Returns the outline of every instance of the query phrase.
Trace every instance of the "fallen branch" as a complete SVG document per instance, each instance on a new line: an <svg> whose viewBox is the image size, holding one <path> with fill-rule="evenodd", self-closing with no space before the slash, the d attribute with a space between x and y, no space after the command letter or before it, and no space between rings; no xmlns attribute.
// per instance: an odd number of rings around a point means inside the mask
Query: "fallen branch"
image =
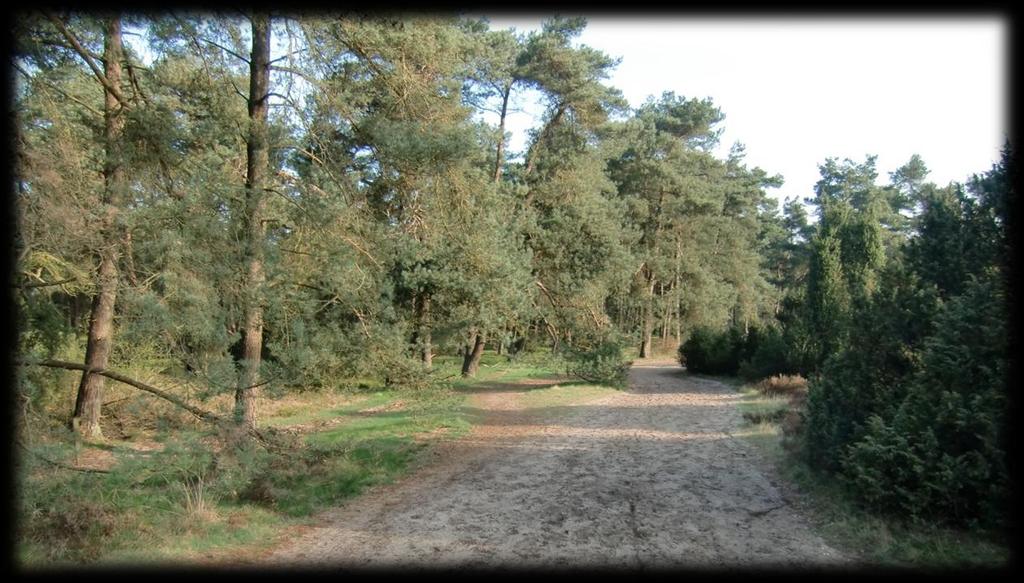
<svg viewBox="0 0 1024 583"><path fill-rule="evenodd" d="M225 423L227 419L212 412L204 410L189 404L177 397L167 392L114 371L103 369L92 369L84 364L55 360L34 360L16 359L15 364L26 364L83 371L92 374L98 374L129 385L179 406L203 421L220 424ZM285 448L273 442L265 433L253 428L247 428L245 433L256 439L264 448L281 451ZM271 382L267 380L247 387L243 390L257 387Z"/></svg>
<svg viewBox="0 0 1024 583"><path fill-rule="evenodd" d="M90 374L98 374L129 385L172 403L188 411L201 420L215 422L219 422L225 420L221 416L194 406L167 392L142 382L133 379L117 372L104 369L94 369L79 363L55 360L27 360L17 359L16 363L74 370L80 370Z"/></svg>

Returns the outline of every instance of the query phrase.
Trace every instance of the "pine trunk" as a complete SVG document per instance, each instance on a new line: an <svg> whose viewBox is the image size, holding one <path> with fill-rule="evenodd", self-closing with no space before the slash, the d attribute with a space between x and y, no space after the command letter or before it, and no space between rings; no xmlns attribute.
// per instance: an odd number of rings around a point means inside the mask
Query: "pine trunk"
<svg viewBox="0 0 1024 583"><path fill-rule="evenodd" d="M420 357L424 365L428 368L432 368L432 352L431 337L430 314L430 297L424 293L419 296L419 330L418 334L421 345Z"/></svg>
<svg viewBox="0 0 1024 583"><path fill-rule="evenodd" d="M653 295L655 282L652 276L647 276L651 278L647 287L647 297L643 307L642 322L642 337L639 358L650 358L652 351L651 343L652 341L654 320L653 307Z"/></svg>
<svg viewBox="0 0 1024 583"><path fill-rule="evenodd" d="M98 281L100 290L93 300L86 350L85 363L89 368L102 369L107 367L112 344L114 310L118 277L115 253L109 249L101 252ZM72 426L76 428L79 434L88 439L99 439L103 437L99 423L105 383L104 377L96 374L83 373L77 395Z"/></svg>
<svg viewBox="0 0 1024 583"><path fill-rule="evenodd" d="M673 292L675 297L673 303L675 341L674 343L677 348L680 344L681 334L681 316L679 291L680 285L680 273L681 243L677 241L675 256L676 269L674 276Z"/></svg>
<svg viewBox="0 0 1024 583"><path fill-rule="evenodd" d="M672 348L672 331L675 324L675 312L670 304L665 309L662 331L661 335L662 339L662 344L667 348Z"/></svg>
<svg viewBox="0 0 1024 583"><path fill-rule="evenodd" d="M559 343L559 337L556 330L550 323L545 321L544 323L548 334L551 339L551 349L552 353L557 352Z"/></svg>
<svg viewBox="0 0 1024 583"><path fill-rule="evenodd" d="M105 89L104 111L105 139L104 191L102 197L103 221L100 227L104 243L98 254L99 263L97 279L98 294L93 297L86 348L85 364L92 369L106 368L112 344L114 311L118 281L117 261L119 238L116 233L115 216L124 178L124 170L119 159L118 150L124 126L123 109L121 103L109 89ZM102 439L100 420L105 377L85 372L81 377L71 426L81 435L89 439ZM121 81L122 43L120 17L116 16L107 23L104 41L104 76L112 87L119 88Z"/></svg>
<svg viewBox="0 0 1024 583"><path fill-rule="evenodd" d="M264 191L269 164L269 151L267 122L269 81L270 29L269 17L265 14L255 14L252 18L252 48L250 64L250 85L248 109L250 123L247 153L246 210L247 262L243 324L242 373L235 397L235 417L238 422L248 428L256 428L259 373L263 340L263 310L262 301L264 278L264 249L265 227L263 221L265 202Z"/></svg>
<svg viewBox="0 0 1024 583"><path fill-rule="evenodd" d="M671 323L671 307L666 304L662 318L662 324L660 334L660 341L663 346L667 344L669 337L669 331ZM664 295L664 286L662 286L662 292Z"/></svg>
<svg viewBox="0 0 1024 583"><path fill-rule="evenodd" d="M483 333L479 332L474 332L471 339L472 347L471 349L468 344L462 368L462 377L474 377L477 373L484 348L485 342Z"/></svg>
<svg viewBox="0 0 1024 583"><path fill-rule="evenodd" d="M507 113L507 109L512 87L512 83L508 83L505 88L500 116L498 132L498 140L496 152L496 162L493 177L493 182L498 183L501 177L505 144L505 129Z"/></svg>
<svg viewBox="0 0 1024 583"><path fill-rule="evenodd" d="M675 346L678 347L681 343L681 314L679 310L677 305L676 309L675 320L674 325L675 323L674 337L675 335Z"/></svg>

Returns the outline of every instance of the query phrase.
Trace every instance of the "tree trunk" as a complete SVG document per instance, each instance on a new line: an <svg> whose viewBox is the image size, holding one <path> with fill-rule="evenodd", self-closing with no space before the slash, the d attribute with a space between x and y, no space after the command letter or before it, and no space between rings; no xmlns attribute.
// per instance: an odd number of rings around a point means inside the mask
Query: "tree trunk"
<svg viewBox="0 0 1024 583"><path fill-rule="evenodd" d="M668 339L668 332L670 324L670 306L666 303L666 304L662 314L660 336L660 342L664 347ZM664 299L665 293L665 287L664 283L659 283L659 288L661 292L661 295Z"/></svg>
<svg viewBox="0 0 1024 583"><path fill-rule="evenodd" d="M97 281L98 293L93 299L86 348L85 365L91 369L106 369L112 344L114 312L118 280L117 260L119 240L116 231L115 219L124 178L124 172L118 151L124 127L123 109L121 103L109 88L105 88L104 112L105 140L104 191L100 203L105 207L100 228L103 235L103 246L98 252L99 263ZM99 424L104 386L104 376L84 372L80 381L72 423L78 434L89 439L103 438ZM107 24L104 42L104 76L110 86L117 88L121 81L122 43L120 16L115 16Z"/></svg>
<svg viewBox="0 0 1024 583"><path fill-rule="evenodd" d="M507 108L513 83L509 82L505 88L500 115L498 134L498 140L496 152L496 162L493 177L493 182L498 183L501 177L505 143L505 128L507 112Z"/></svg>
<svg viewBox="0 0 1024 583"><path fill-rule="evenodd" d="M510 354L513 353L518 354L526 351L530 330L529 325L526 330L521 330L515 327L512 331L512 339L510 343L509 350Z"/></svg>
<svg viewBox="0 0 1024 583"><path fill-rule="evenodd" d="M671 337L671 333L672 327L674 323L673 319L674 313L669 309L666 315L666 325L663 334L663 339L665 342L670 344L672 340Z"/></svg>
<svg viewBox="0 0 1024 583"><path fill-rule="evenodd" d="M647 287L647 297L643 306L642 337L639 358L649 358L652 352L651 345L653 330L653 322L654 316L653 311L653 295L655 282L652 274L648 275L649 279L649 284Z"/></svg>
<svg viewBox="0 0 1024 583"><path fill-rule="evenodd" d="M533 172L539 153L541 144L548 139L553 127L559 123L566 109L566 104L560 104L555 114L549 122L545 125L537 139L527 152L527 163L524 174L525 177L529 177ZM534 194L534 189L530 187L524 199L523 208L530 208Z"/></svg>
<svg viewBox="0 0 1024 583"><path fill-rule="evenodd" d="M546 329L552 341L551 348L552 353L557 352L559 344L559 337L556 330L550 323L545 321Z"/></svg>
<svg viewBox="0 0 1024 583"><path fill-rule="evenodd" d="M421 343L420 354L421 361L428 368L432 368L432 352L431 337L430 314L430 297L424 293L418 297L419 306L418 313L419 339Z"/></svg>
<svg viewBox="0 0 1024 583"><path fill-rule="evenodd" d="M133 240L131 231L126 229L123 234L122 247L125 266L125 276L130 286L138 287L138 283L133 256L134 252L133 245Z"/></svg>
<svg viewBox="0 0 1024 583"><path fill-rule="evenodd" d="M651 310L648 308L645 312L643 323L642 337L639 358L648 358L651 356L652 350L651 346L653 333L653 324L651 314Z"/></svg>
<svg viewBox="0 0 1024 583"><path fill-rule="evenodd" d="M242 372L235 397L235 417L237 422L251 429L256 428L257 414L258 381L263 340L263 319L264 249L265 229L263 218L265 203L264 189L269 166L269 151L267 121L269 82L269 63L271 32L269 15L255 13L252 17L252 47L250 63L250 84L248 110L250 123L247 150L246 207L246 241L248 257L244 291Z"/></svg>
<svg viewBox="0 0 1024 583"><path fill-rule="evenodd" d="M674 320L675 328L675 346L678 347L681 343L681 313L679 309L678 303L677 302L675 313L675 322Z"/></svg>
<svg viewBox="0 0 1024 583"><path fill-rule="evenodd" d="M483 332L475 331L472 335L472 349L467 345L467 349L462 368L462 377L474 377L478 371L481 358L484 348L485 340Z"/></svg>
<svg viewBox="0 0 1024 583"><path fill-rule="evenodd" d="M107 365L112 344L114 308L118 278L115 251L109 248L101 252L98 281L100 290L93 300L86 348L85 363L90 369L105 369ZM97 374L83 373L78 390L72 425L80 435L88 439L99 439L103 437L99 423L105 382L103 376Z"/></svg>

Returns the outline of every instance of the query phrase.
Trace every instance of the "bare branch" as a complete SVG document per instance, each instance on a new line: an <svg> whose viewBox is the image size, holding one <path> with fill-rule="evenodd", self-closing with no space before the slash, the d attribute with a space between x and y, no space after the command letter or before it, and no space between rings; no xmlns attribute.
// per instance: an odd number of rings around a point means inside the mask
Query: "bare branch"
<svg viewBox="0 0 1024 583"><path fill-rule="evenodd" d="M130 58L125 53L125 63L127 67L130 81L135 90L142 99L148 106L149 103L148 96L144 93L135 73L136 68L132 63Z"/></svg>
<svg viewBox="0 0 1024 583"><path fill-rule="evenodd" d="M73 362L45 359L47 360L28 360L16 359L16 363L84 371L90 374L98 374L129 385L172 403L188 411L201 420L215 422L224 420L221 416L211 412L200 409L185 402L179 398L167 392L142 382L130 378L120 373L104 369L93 369L86 365Z"/></svg>
<svg viewBox="0 0 1024 583"><path fill-rule="evenodd" d="M304 48L286 54L282 56L269 61L270 65L276 62L284 59L289 58L299 53L305 52L309 48ZM272 68L277 68L276 66Z"/></svg>
<svg viewBox="0 0 1024 583"><path fill-rule="evenodd" d="M79 104L95 115L102 117L103 113L53 84L46 80L42 80L45 85L61 94L63 96ZM33 80L38 80L38 78L31 75L20 67L17 63L13 63L14 68L28 79Z"/></svg>
<svg viewBox="0 0 1024 583"><path fill-rule="evenodd" d="M318 84L319 80L313 77L311 77L303 72L293 68L284 66L270 65L270 70L275 71L287 73L301 77L312 83Z"/></svg>
<svg viewBox="0 0 1024 583"><path fill-rule="evenodd" d="M12 286L16 288L27 289L45 287L64 285L64 284L76 281L78 278L72 277L67 279L55 282L33 282L22 284L15 284Z"/></svg>
<svg viewBox="0 0 1024 583"><path fill-rule="evenodd" d="M50 12L45 12L48 18L71 45L81 58L85 61L104 88L114 96L123 107L128 107L128 105L118 89L106 77L96 64L88 52L82 46L74 35L70 32L62 21Z"/></svg>
<svg viewBox="0 0 1024 583"><path fill-rule="evenodd" d="M213 41L203 38L202 42L212 45L233 56L241 60L247 64L251 66L250 60L228 49Z"/></svg>

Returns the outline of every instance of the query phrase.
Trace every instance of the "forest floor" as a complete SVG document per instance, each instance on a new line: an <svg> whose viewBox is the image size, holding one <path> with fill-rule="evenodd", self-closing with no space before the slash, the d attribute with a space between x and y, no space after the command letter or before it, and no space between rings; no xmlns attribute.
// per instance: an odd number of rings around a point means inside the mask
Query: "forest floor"
<svg viewBox="0 0 1024 583"><path fill-rule="evenodd" d="M541 568L794 568L850 565L854 559L830 547L813 530L801 503L748 441L740 438L744 425L738 403L743 397L725 384L689 375L671 360L640 360L630 369L629 390L591 394L587 398L532 399L530 386L544 383L538 379L473 388L469 401L473 430L430 451L431 458L401 479L376 488L318 517L317 524L256 560L260 565L374 568L416 567Z"/></svg>

